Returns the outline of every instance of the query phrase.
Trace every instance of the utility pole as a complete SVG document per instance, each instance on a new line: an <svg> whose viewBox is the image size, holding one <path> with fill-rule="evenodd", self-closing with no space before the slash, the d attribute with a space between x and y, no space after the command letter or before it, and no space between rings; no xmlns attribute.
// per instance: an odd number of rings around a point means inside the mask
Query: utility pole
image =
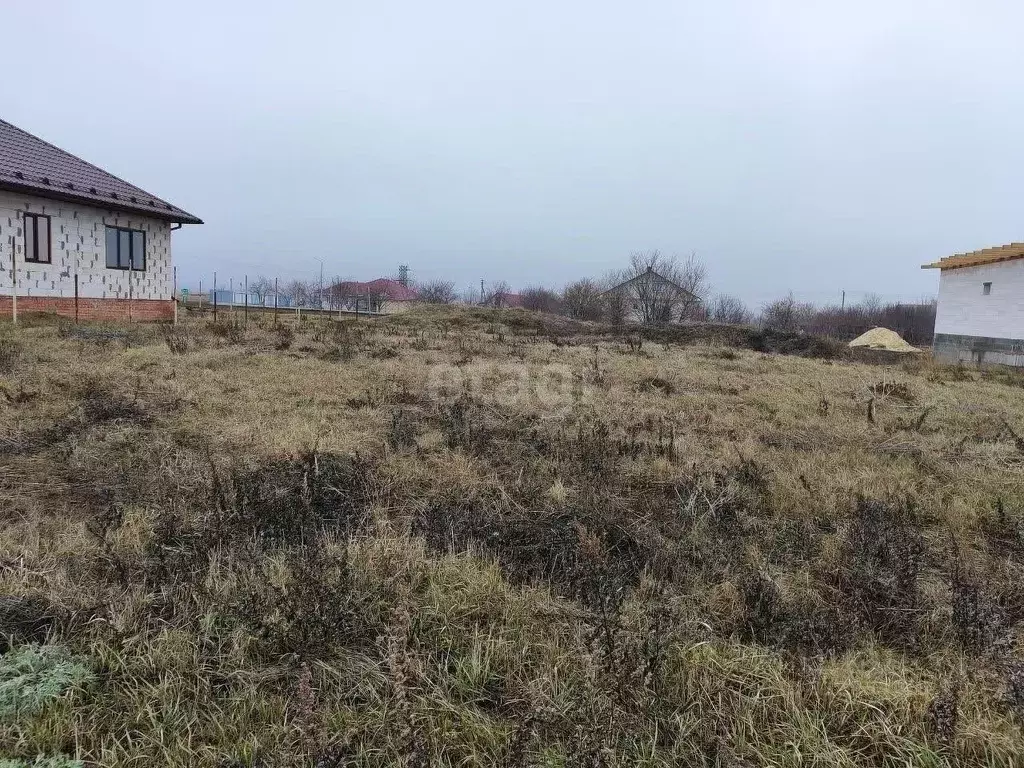
<svg viewBox="0 0 1024 768"><path fill-rule="evenodd" d="M406 264L401 264L399 267L399 277L398 279L399 283L405 287L408 287L409 281L409 266Z"/></svg>
<svg viewBox="0 0 1024 768"><path fill-rule="evenodd" d="M842 292L841 309L845 311L845 299L846 291L844 290Z"/></svg>
<svg viewBox="0 0 1024 768"><path fill-rule="evenodd" d="M485 281L481 278L480 285L480 304L483 305L485 296Z"/></svg>

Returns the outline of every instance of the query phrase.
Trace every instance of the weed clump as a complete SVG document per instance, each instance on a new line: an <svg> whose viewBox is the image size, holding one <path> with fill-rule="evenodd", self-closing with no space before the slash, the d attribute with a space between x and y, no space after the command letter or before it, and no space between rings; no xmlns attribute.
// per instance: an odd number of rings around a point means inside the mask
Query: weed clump
<svg viewBox="0 0 1024 768"><path fill-rule="evenodd" d="M915 509L909 504L895 505L873 500L859 499L855 506L853 515L842 538L838 565L834 577L834 584L843 596L849 613L865 628L876 633L884 641L902 647L910 646L916 641L918 622L922 612L922 601L919 582L924 551L924 545Z"/></svg>
<svg viewBox="0 0 1024 768"><path fill-rule="evenodd" d="M270 545L296 545L327 532L344 535L356 530L363 521L371 472L369 463L362 458L319 453L305 453L293 458L273 460L253 469L233 469L225 477L214 470L211 491L211 499L204 525L204 535L219 545L254 537Z"/></svg>
<svg viewBox="0 0 1024 768"><path fill-rule="evenodd" d="M4 374L8 374L12 372L20 359L22 352L22 345L13 339L0 337L0 373Z"/></svg>

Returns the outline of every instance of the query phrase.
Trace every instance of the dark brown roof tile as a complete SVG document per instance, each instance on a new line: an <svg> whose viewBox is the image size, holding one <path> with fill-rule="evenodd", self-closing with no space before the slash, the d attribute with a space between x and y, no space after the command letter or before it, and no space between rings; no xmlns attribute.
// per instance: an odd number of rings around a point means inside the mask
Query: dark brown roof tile
<svg viewBox="0 0 1024 768"><path fill-rule="evenodd" d="M113 208L130 212L136 211L176 222L202 224L200 219L113 175L0 119L0 188L25 192L39 196L94 204L102 208ZM159 209L154 212L155 202L159 203Z"/></svg>

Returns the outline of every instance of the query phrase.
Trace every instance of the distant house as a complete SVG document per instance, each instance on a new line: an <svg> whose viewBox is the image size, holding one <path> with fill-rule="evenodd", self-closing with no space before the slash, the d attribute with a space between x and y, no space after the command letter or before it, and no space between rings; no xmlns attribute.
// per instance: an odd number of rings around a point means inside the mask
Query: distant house
<svg viewBox="0 0 1024 768"><path fill-rule="evenodd" d="M678 322L691 314L701 303L701 299L683 287L648 267L645 271L611 288L600 295L600 299L610 316L618 316L622 321L646 324L654 324Z"/></svg>
<svg viewBox="0 0 1024 768"><path fill-rule="evenodd" d="M947 257L933 263L925 264L923 268L940 270L939 291L935 326L934 355L941 360L1024 366L1024 242L1011 244Z"/></svg>
<svg viewBox="0 0 1024 768"><path fill-rule="evenodd" d="M515 293L507 293L497 292L486 298L481 305L496 308L522 308L524 304L523 295Z"/></svg>
<svg viewBox="0 0 1024 768"><path fill-rule="evenodd" d="M400 281L388 278L379 278L368 282L344 281L335 284L330 290L331 295L330 300L335 308L351 311L371 312L385 314L394 314L406 311L416 304L419 299L418 293L412 288Z"/></svg>
<svg viewBox="0 0 1024 768"><path fill-rule="evenodd" d="M182 224L202 224L201 219L85 161L6 122L0 123L0 312L10 313L12 291L17 295L19 311L48 312L71 316L77 313L84 319L114 319L126 317L153 320L173 317L174 276L171 249L171 232Z"/></svg>

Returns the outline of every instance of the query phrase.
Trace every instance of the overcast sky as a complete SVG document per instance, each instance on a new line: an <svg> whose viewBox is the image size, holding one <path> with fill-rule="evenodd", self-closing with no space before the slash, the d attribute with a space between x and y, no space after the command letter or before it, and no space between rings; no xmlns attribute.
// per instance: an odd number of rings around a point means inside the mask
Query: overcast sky
<svg viewBox="0 0 1024 768"><path fill-rule="evenodd" d="M660 2L432 0L428 2L83 2L52 2L45 14L29 3L5 3L3 56L9 70L2 117L200 216L207 223L175 233L174 253L185 283L246 274L316 275L324 258L327 274L367 280L409 264L416 279L451 278L462 288L483 279L555 286L622 265L631 250L655 248L684 255L694 251L708 263L714 288L756 304L788 292L815 302L874 291L886 298L917 298L935 293L938 275L920 264L960 251L1024 239L1021 170L1024 157L1024 8L1019 3L861 0L841 8L823 0Z"/></svg>

